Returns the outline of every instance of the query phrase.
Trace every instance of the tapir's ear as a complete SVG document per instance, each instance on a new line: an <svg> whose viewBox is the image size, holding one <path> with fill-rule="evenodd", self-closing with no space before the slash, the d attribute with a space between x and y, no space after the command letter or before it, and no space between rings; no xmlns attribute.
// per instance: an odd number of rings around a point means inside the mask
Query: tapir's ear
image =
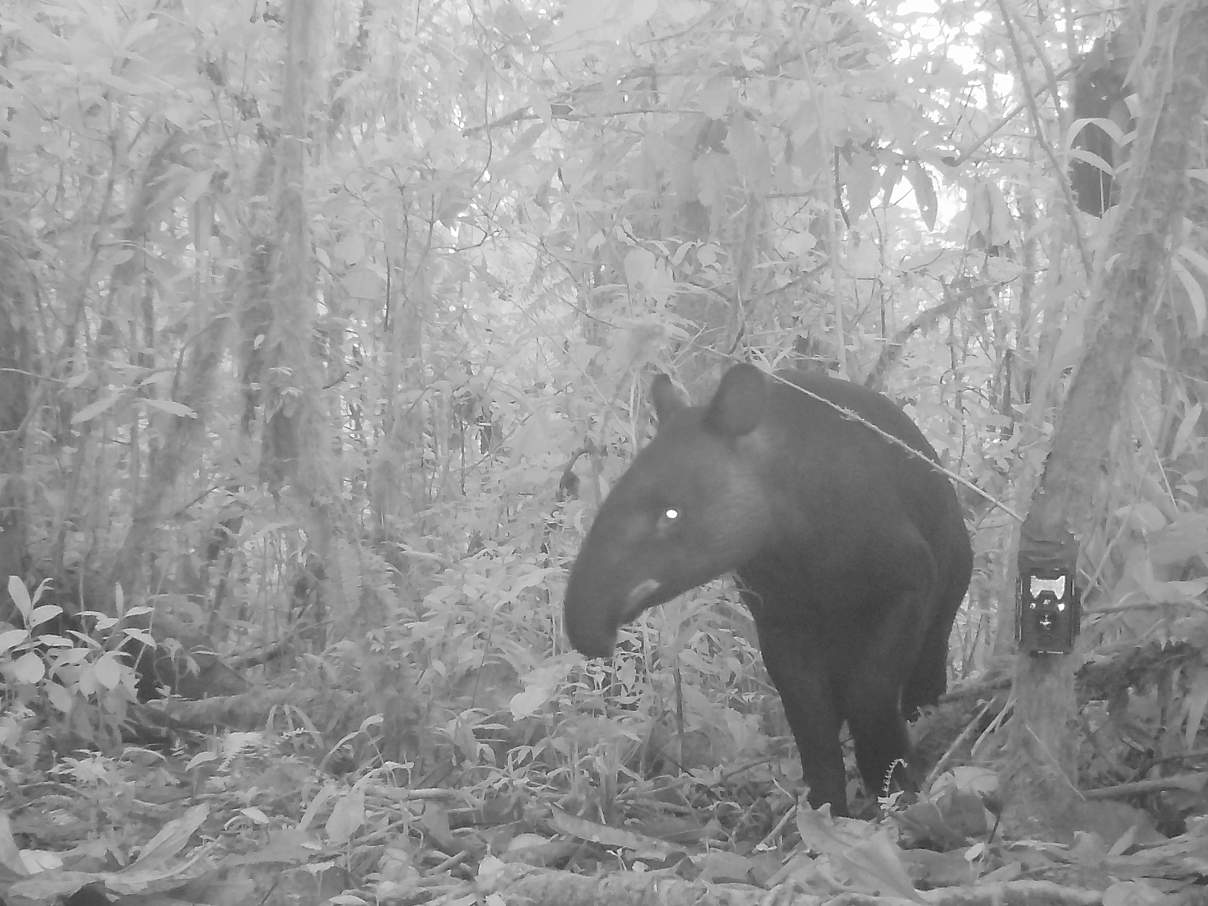
<svg viewBox="0 0 1208 906"><path fill-rule="evenodd" d="M690 405L688 398L673 383L668 375L660 373L653 380L651 387L651 394L659 424L664 424L674 413Z"/></svg>
<svg viewBox="0 0 1208 906"><path fill-rule="evenodd" d="M735 437L750 433L759 424L765 410L769 388L768 380L761 370L750 364L740 363L732 367L723 377L706 413L705 424L722 434Z"/></svg>

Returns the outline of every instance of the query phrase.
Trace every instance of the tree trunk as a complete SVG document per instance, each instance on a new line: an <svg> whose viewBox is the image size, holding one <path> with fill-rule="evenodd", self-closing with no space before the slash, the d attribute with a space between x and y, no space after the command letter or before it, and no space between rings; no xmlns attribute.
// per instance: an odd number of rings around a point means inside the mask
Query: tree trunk
<svg viewBox="0 0 1208 906"><path fill-rule="evenodd" d="M1154 47L1147 62L1155 94L1149 98L1138 131L1139 145L1124 198L1091 297L1101 302L1087 329L1085 351L1055 430L1052 448L1022 531L1021 545L1048 552L1072 567L1077 556L1078 537L1089 529L1095 495L1109 468L1110 435L1117 421L1139 343L1146 336L1156 301L1162 292L1187 195L1186 172L1191 141L1198 133L1208 92L1208 0L1187 0L1171 6L1169 18L1154 34L1171 37L1172 45ZM1004 783L1006 828L1012 833L1050 838L1077 829L1076 707L1073 692L1074 657L1063 655L1033 655L1017 655L1014 716L1010 726Z"/></svg>
<svg viewBox="0 0 1208 906"><path fill-rule="evenodd" d="M287 9L287 55L282 96L282 130L275 170L276 250L271 262L270 313L271 321L267 354L274 366L267 372L262 472L273 495L280 495L306 533L308 566L317 581L307 622L318 626L315 647L323 648L328 621L326 610L344 588L335 542L341 519L334 503L340 496L332 475L329 430L318 402L321 386L315 328L316 312L316 287L304 188L309 140L307 100L312 94L309 84L314 67L314 40L317 0L290 0Z"/></svg>
<svg viewBox="0 0 1208 906"><path fill-rule="evenodd" d="M31 376L28 325L30 321L29 284L23 238L6 231L0 238L0 583L6 583L9 575L24 576L26 559L27 497L24 485L24 427L30 410ZM4 593L0 607L0 619L19 623L11 609L11 603ZM7 215L4 220L15 224Z"/></svg>

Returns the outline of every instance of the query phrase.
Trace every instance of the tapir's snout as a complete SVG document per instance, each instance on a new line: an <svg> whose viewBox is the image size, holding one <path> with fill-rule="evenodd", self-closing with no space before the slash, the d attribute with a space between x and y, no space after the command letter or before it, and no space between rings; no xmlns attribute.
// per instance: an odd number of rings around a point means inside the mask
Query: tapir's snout
<svg viewBox="0 0 1208 906"><path fill-rule="evenodd" d="M616 644L619 622L616 617L604 603L598 600L590 600L580 595L574 573L564 603L564 622L566 634L573 648L589 658L603 658L611 656Z"/></svg>
<svg viewBox="0 0 1208 906"><path fill-rule="evenodd" d="M614 650L620 621L617 607L602 592L605 583L599 570L593 568L591 560L581 556L572 568L564 603L564 629L571 644L575 649L588 657L601 658L610 656Z"/></svg>
<svg viewBox="0 0 1208 906"><path fill-rule="evenodd" d="M598 588L600 582L591 580L590 569L577 565L572 571L564 606L565 629L572 646L587 657L602 658L611 656L615 648L619 627L631 621L647 608L663 586L657 579L646 579L633 586L620 601L601 600L598 595L590 595L589 591Z"/></svg>
<svg viewBox="0 0 1208 906"><path fill-rule="evenodd" d="M615 630L611 632L578 633L571 631L568 623L567 635L573 647L588 658L603 658L610 657L615 649L617 634Z"/></svg>

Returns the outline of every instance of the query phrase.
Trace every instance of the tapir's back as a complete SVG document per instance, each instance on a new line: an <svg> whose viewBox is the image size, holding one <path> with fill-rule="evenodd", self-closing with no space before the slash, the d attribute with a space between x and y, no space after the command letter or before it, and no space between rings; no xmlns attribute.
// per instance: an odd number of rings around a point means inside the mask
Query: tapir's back
<svg viewBox="0 0 1208 906"><path fill-rule="evenodd" d="M763 420L764 429L780 434L782 444L794 443L796 452L783 501L789 519L801 520L794 539L787 530L779 537L786 546L770 568L768 561L738 571L781 600L771 602L778 610L820 607L839 621L832 627L842 639L850 629L839 629L848 619L857 628L887 602L876 600L888 569L904 587L919 581L918 575L935 570L928 595L914 604L916 619L929 628L927 641L918 653L915 672L903 690L904 708L910 714L920 705L933 703L946 687L947 636L970 580L973 553L959 502L949 478L936 468L936 452L913 421L887 397L860 385L820 375L784 371L777 376L797 386L775 382ZM926 545L912 555L910 545L896 540L915 532Z"/></svg>
<svg viewBox="0 0 1208 906"><path fill-rule="evenodd" d="M969 543L956 495L947 476L936 468L937 454L915 423L887 397L854 383L818 374L782 370L775 375L794 386L775 381L763 419L765 429L778 436L777 447L793 451L784 464L793 471L783 480L803 498L792 502L809 519L817 519L828 506L841 506L843 511L824 514L823 519L850 522L857 531L861 515L881 518L891 503L929 540L941 571L968 569Z"/></svg>

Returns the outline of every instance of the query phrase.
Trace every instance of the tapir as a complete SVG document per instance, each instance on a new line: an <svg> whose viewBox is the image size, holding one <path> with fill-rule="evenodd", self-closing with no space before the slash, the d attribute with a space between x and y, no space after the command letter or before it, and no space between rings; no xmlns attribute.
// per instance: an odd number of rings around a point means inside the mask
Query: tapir
<svg viewBox="0 0 1208 906"><path fill-rule="evenodd" d="M646 610L730 571L736 572L742 599L753 615L764 663L783 704L797 746L811 806L830 803L833 815L849 813L840 732L845 721L853 738L857 765L867 792L877 795L892 770L909 756L910 740L905 720L945 692L949 632L969 583L972 557L969 537L952 484L935 466L936 452L908 416L883 395L841 379L786 370L772 377L744 362L728 369L708 405L693 406L663 374L651 386L658 429L603 501L570 573L563 617L570 644L588 657L610 656L620 628Z"/></svg>

